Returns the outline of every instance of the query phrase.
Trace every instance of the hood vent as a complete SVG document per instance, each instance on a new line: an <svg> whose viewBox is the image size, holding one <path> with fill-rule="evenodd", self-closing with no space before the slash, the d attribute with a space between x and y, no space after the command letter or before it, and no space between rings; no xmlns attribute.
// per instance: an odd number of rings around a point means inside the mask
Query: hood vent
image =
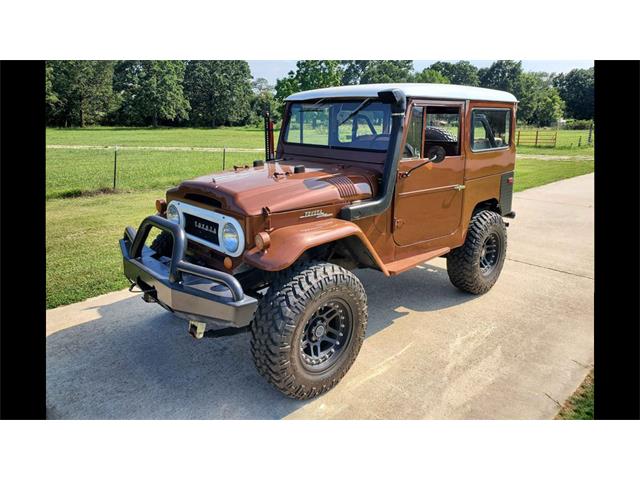
<svg viewBox="0 0 640 480"><path fill-rule="evenodd" d="M185 196L185 200L190 200L204 204L216 208L221 208L222 206L221 202L218 200L205 195L196 194L192 193L187 193Z"/></svg>
<svg viewBox="0 0 640 480"><path fill-rule="evenodd" d="M348 177L340 175L328 178L323 180L335 186L337 189L341 198L349 201L354 200L359 196L358 190L352 181Z"/></svg>

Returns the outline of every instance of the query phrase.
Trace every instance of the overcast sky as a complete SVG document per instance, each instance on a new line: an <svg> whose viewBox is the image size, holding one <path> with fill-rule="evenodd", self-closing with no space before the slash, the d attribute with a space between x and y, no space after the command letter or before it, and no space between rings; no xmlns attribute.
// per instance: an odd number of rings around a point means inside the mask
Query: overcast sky
<svg viewBox="0 0 640 480"><path fill-rule="evenodd" d="M295 69L296 60L253 60L248 61L254 78L266 78L270 83L275 85L276 79L286 76L288 72ZM593 66L593 60L522 60L524 70L529 71L542 71L560 73L567 72L574 68L588 68ZM427 67L437 60L414 60L414 67L416 71L420 71ZM471 63L480 68L490 66L493 60L471 60ZM455 63L458 60L450 60Z"/></svg>

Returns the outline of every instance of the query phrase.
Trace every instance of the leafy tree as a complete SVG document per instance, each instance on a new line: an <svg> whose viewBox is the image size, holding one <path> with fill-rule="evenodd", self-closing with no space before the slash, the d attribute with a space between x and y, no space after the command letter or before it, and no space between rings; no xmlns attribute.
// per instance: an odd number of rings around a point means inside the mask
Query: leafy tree
<svg viewBox="0 0 640 480"><path fill-rule="evenodd" d="M366 67L359 82L363 84L380 83L409 82L413 75L413 60L376 60L370 62Z"/></svg>
<svg viewBox="0 0 640 480"><path fill-rule="evenodd" d="M429 68L440 73L445 77L449 79L450 83L460 85L477 86L479 85L478 68L469 62L467 61L461 61L454 63L439 61L432 64Z"/></svg>
<svg viewBox="0 0 640 480"><path fill-rule="evenodd" d="M57 95L53 88L54 70L53 64L50 62L46 62L45 67L45 100L48 108L52 109L58 101Z"/></svg>
<svg viewBox="0 0 640 480"><path fill-rule="evenodd" d="M83 127L87 124L97 123L107 116L112 105L112 81L115 61L77 61L49 61L46 72L46 95L48 119L48 123L67 126L76 125Z"/></svg>
<svg viewBox="0 0 640 480"><path fill-rule="evenodd" d="M194 125L214 127L218 125L236 125L246 123L251 115L252 90L251 75L248 63L244 61L192 61L188 62L184 80L186 94L192 109L191 118Z"/></svg>
<svg viewBox="0 0 640 480"><path fill-rule="evenodd" d="M521 61L505 60L500 60L493 63L490 67L480 69L478 73L480 86L509 92L515 94L519 93L520 83L520 77L522 73L522 68Z"/></svg>
<svg viewBox="0 0 640 480"><path fill-rule="evenodd" d="M518 112L517 110L518 121L528 124L533 123L534 113L541 94L545 88L544 84L541 80L540 76L530 72L521 73L517 92L511 91L518 98Z"/></svg>
<svg viewBox="0 0 640 480"><path fill-rule="evenodd" d="M288 96L299 91L314 89L333 86L338 86L342 84L343 71L341 67L340 61L330 60L311 60L309 61L298 61L296 64L296 71L290 71L286 77L277 80L275 88L276 92L275 99L279 107L279 111L283 113L284 107L284 99Z"/></svg>
<svg viewBox="0 0 640 480"><path fill-rule="evenodd" d="M538 95L534 110L531 116L531 122L539 126L548 126L552 124L562 117L564 109L564 103L556 89L547 87Z"/></svg>
<svg viewBox="0 0 640 480"><path fill-rule="evenodd" d="M553 82L558 91L560 96L566 104L566 112L569 117L577 119L593 119L594 115L594 67L587 69L574 69L566 74L561 74L554 78Z"/></svg>
<svg viewBox="0 0 640 480"><path fill-rule="evenodd" d="M448 78L438 71L431 68L426 68L421 72L416 74L413 78L413 82L424 83L439 83L446 84L450 83Z"/></svg>
<svg viewBox="0 0 640 480"><path fill-rule="evenodd" d="M252 88L255 94L260 93L267 91L273 91L274 87L270 85L267 79L260 77L256 79L254 79L251 83Z"/></svg>
<svg viewBox="0 0 640 480"><path fill-rule="evenodd" d="M307 90L333 86L338 86L342 84L342 71L339 61L331 60L312 60L308 61L298 61L296 65L297 69L295 76L299 85L302 90Z"/></svg>
<svg viewBox="0 0 640 480"><path fill-rule="evenodd" d="M253 114L252 123L259 124L265 111L269 111L274 122L278 122L281 118L278 104L276 101L274 93L274 87L268 83L267 79L259 78L252 82L254 96L251 102L251 106Z"/></svg>
<svg viewBox="0 0 640 480"><path fill-rule="evenodd" d="M372 62L373 61L367 60L344 60L340 62L343 69L343 73L342 82L345 85L356 85L361 83L361 79L364 73Z"/></svg>
<svg viewBox="0 0 640 480"><path fill-rule="evenodd" d="M284 112L284 99L288 97L288 96L301 90L298 82L293 71L290 71L287 76L283 78L276 81L275 92L276 90L275 99L276 103L278 106L278 110L282 115Z"/></svg>
<svg viewBox="0 0 640 480"><path fill-rule="evenodd" d="M126 102L131 104L132 110L137 117L144 122L151 121L152 126L157 127L159 122L163 120L187 120L189 116L189 102L186 98L182 87L185 71L185 62L177 60L146 60L136 63L134 71L137 75L132 79L133 83L125 98Z"/></svg>
<svg viewBox="0 0 640 480"><path fill-rule="evenodd" d="M524 72L521 74L517 93L513 92L519 100L518 111L518 119L524 123L533 124L540 126L547 126L552 124L563 115L564 103L559 96L557 91L549 84L550 75L545 72Z"/></svg>

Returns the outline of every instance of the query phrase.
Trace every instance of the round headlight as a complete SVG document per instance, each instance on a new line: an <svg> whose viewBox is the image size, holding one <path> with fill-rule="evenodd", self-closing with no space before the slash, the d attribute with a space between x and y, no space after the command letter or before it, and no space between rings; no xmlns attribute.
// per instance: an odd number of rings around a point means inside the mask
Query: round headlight
<svg viewBox="0 0 640 480"><path fill-rule="evenodd" d="M230 223L226 223L223 228L222 235L222 242L225 249L229 252L234 252L238 249L239 245L239 236L237 231L235 227Z"/></svg>
<svg viewBox="0 0 640 480"><path fill-rule="evenodd" d="M179 212L177 208L174 204L169 204L166 213L166 219L175 223L180 223L180 217Z"/></svg>

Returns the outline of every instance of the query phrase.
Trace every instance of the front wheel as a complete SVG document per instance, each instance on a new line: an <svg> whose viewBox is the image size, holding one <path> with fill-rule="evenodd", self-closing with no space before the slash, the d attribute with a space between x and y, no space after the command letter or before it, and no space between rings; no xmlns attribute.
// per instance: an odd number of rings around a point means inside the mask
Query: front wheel
<svg viewBox="0 0 640 480"><path fill-rule="evenodd" d="M506 227L500 215L492 211L482 210L475 214L470 223L465 242L462 246L449 253L447 257L447 270L449 278L453 285L464 291L475 294L482 294L490 290L497 280L500 274L506 257L507 237Z"/></svg>
<svg viewBox="0 0 640 480"><path fill-rule="evenodd" d="M304 262L277 274L266 295L262 298L252 325L251 347L255 364L259 372L273 385L285 395L299 399L309 399L324 393L334 387L348 371L357 356L364 339L367 321L367 303L365 291L357 277L350 272L334 264L318 262Z"/></svg>

